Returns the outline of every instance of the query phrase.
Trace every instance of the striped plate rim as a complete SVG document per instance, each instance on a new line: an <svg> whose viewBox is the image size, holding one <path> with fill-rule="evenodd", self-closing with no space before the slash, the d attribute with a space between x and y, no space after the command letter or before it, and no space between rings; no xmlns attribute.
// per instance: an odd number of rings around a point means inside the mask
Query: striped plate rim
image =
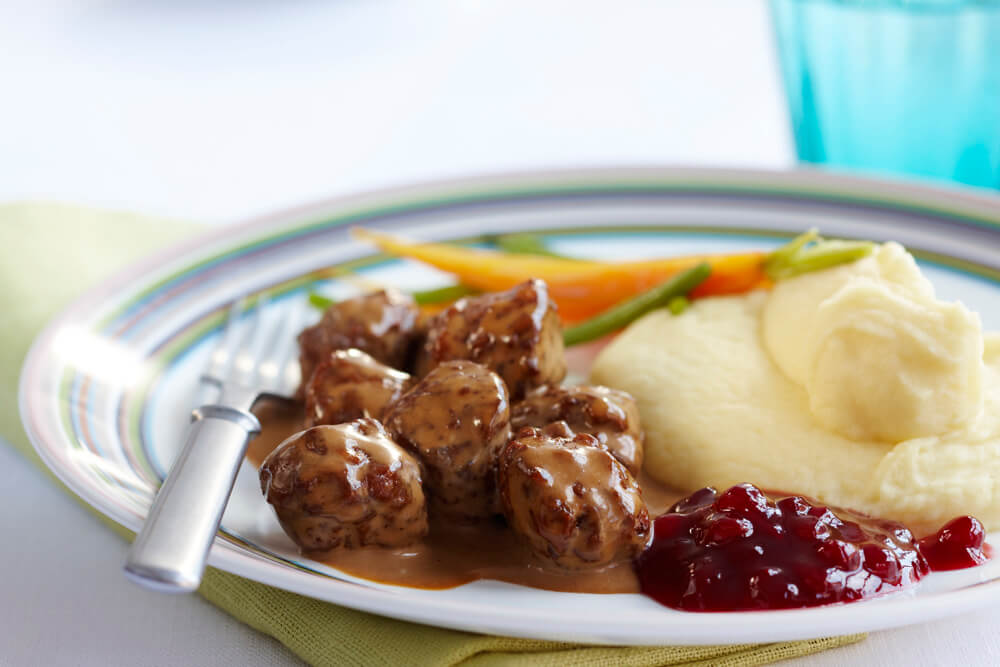
<svg viewBox="0 0 1000 667"><path fill-rule="evenodd" d="M923 187L901 182L875 181L806 171L796 172L628 168L609 170L574 170L500 175L415 186L336 199L294 209L229 228L214 231L170 249L124 271L85 294L50 323L33 344L22 371L19 399L23 422L36 449L61 480L92 505L133 530L140 524L144 514L112 507L123 485L113 476L103 475L110 492L95 498L95 488L82 488L76 470L56 450L81 444L99 459L106 454L88 431L91 379L67 369L59 386L63 430L78 437L58 439L46 425L38 373L55 333L129 285L143 285L92 325L93 332L113 339L130 340L151 312L233 262L265 257L283 244L305 243L335 228L432 211L522 201L529 204L561 199L584 200L591 197L637 196L742 198L752 201L790 201L845 210L904 213L914 219L954 225L972 233L1000 229L1000 200L986 194ZM141 422L144 402L156 377L150 377L138 391L124 397L118 408L119 437L134 472L147 481L159 479L142 452ZM149 352L158 370L222 323L221 307L179 328L171 337ZM212 564L252 577L261 561L273 563L272 555L234 536L220 536L213 551ZM994 268L926 252L925 256L995 281L1000 275ZM310 276L292 276L270 287L292 292L315 279ZM145 285L142 279L148 268L174 265L178 268ZM183 261L191 252L209 245L220 250L193 263ZM314 572L304 564L281 559L284 565ZM780 230L759 230L764 234L782 234Z"/></svg>

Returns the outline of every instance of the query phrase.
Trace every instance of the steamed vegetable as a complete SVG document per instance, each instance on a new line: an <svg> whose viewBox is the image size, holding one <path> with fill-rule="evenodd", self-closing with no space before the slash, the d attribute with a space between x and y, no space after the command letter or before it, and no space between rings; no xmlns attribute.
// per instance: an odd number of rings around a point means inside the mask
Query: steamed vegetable
<svg viewBox="0 0 1000 667"><path fill-rule="evenodd" d="M592 318L564 330L564 344L570 346L596 339L623 328L643 315L655 309L666 306L689 293L709 277L712 269L709 264L702 262L677 274L661 285L623 302Z"/></svg>
<svg viewBox="0 0 1000 667"><path fill-rule="evenodd" d="M564 320L577 321L590 317L663 282L676 274L705 262L711 266L711 275L693 292L694 297L740 293L771 284L762 267L768 253L756 251L742 253L675 257L660 259L618 262L604 262L502 252L435 243L416 243L368 230L357 229L353 231L358 238L371 241L388 254L418 260L455 275L462 284L483 291L503 291L530 278L540 278L546 282Z"/></svg>
<svg viewBox="0 0 1000 667"><path fill-rule="evenodd" d="M667 309L674 315L681 315L690 305L690 300L684 295L672 298L667 304Z"/></svg>
<svg viewBox="0 0 1000 667"><path fill-rule="evenodd" d="M421 305L447 304L465 296L478 293L477 291L463 284L456 284L423 291L412 292L411 295L416 303Z"/></svg>
<svg viewBox="0 0 1000 667"><path fill-rule="evenodd" d="M494 244L502 251L509 253L535 255L563 259L572 259L565 256L552 252L537 235L529 233L517 233L489 236L486 240Z"/></svg>
<svg viewBox="0 0 1000 667"><path fill-rule="evenodd" d="M773 252L764 261L763 270L774 280L784 279L812 271L819 270L861 259L871 253L876 246L873 242L863 241L827 240L820 237L816 229L811 229Z"/></svg>
<svg viewBox="0 0 1000 667"><path fill-rule="evenodd" d="M530 278L539 278L545 281L564 321L572 323L587 320L565 330L565 338L568 345L591 340L622 327L653 308L667 306L675 315L684 312L691 299L717 295L736 294L770 286L774 281L860 259L872 252L876 244L865 241L825 240L813 228L773 252L751 251L728 254L691 255L659 259L613 262L566 258L548 251L541 239L531 234L517 234L491 238L495 243L508 251L485 250L438 243L418 243L363 229L354 229L355 237L370 241L389 254L417 260L454 274L461 284L413 295L420 304L444 303L469 293L506 290Z"/></svg>
<svg viewBox="0 0 1000 667"><path fill-rule="evenodd" d="M309 304L314 307L321 310L325 310L337 302L335 300L315 292L309 292L308 299Z"/></svg>
<svg viewBox="0 0 1000 667"><path fill-rule="evenodd" d="M477 291L460 284L456 284L427 290L410 293L416 304L422 306L448 304L464 296L477 293ZM315 292L309 292L308 300L311 305L321 310L325 310L335 303L333 299Z"/></svg>

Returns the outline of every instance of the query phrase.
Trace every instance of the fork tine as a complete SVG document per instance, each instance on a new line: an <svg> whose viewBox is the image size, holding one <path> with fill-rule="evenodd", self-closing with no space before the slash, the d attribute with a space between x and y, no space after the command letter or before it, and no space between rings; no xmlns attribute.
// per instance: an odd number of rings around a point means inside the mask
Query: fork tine
<svg viewBox="0 0 1000 667"><path fill-rule="evenodd" d="M296 353L298 349L297 334L302 328L309 313L307 303L303 300L297 300L293 306L286 323L285 342L276 361L277 375L275 385L275 390L286 395L291 395L300 382L300 370L299 359Z"/></svg>
<svg viewBox="0 0 1000 667"><path fill-rule="evenodd" d="M255 297L241 297L229 309L222 337L210 358L208 366L202 378L225 397L239 401L245 399L252 401L251 393L264 391L289 397L298 384L298 358L294 353L297 348L296 335L303 325L309 312L306 301L292 299L290 306L271 307L272 296L271 292L262 292ZM207 399L198 405L215 401Z"/></svg>
<svg viewBox="0 0 1000 667"><path fill-rule="evenodd" d="M228 311L221 338L212 353L209 364L203 375L203 379L218 385L222 383L226 377L233 360L232 352L238 344L238 337L240 333L238 324L242 313L246 309L247 297L242 297L232 303Z"/></svg>
<svg viewBox="0 0 1000 667"><path fill-rule="evenodd" d="M286 362L291 350L294 346L295 337L298 327L298 308L297 303L290 307L283 308L280 324L272 324L267 338L259 357L258 374L262 388L272 391L279 391L280 372Z"/></svg>
<svg viewBox="0 0 1000 667"><path fill-rule="evenodd" d="M270 294L263 292L259 294L253 309L251 321L245 326L245 332L236 351L230 375L226 378L227 382L231 380L245 387L252 387L257 383L258 362L268 331L265 325L265 317L264 313L270 301Z"/></svg>

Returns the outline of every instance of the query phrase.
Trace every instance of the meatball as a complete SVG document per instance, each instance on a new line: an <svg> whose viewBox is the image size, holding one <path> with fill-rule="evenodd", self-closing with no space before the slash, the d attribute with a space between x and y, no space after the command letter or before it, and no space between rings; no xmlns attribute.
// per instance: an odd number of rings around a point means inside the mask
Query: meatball
<svg viewBox="0 0 1000 667"><path fill-rule="evenodd" d="M509 406L507 389L499 376L481 365L466 361L451 361L439 365L388 409L384 418L387 429L403 447L416 454L425 466L427 489L432 511L446 517L463 520L477 519L500 513L496 494L495 471L497 454L510 438Z"/></svg>
<svg viewBox="0 0 1000 667"><path fill-rule="evenodd" d="M408 374L388 367L378 362L369 355L356 349L335 351L317 366L305 390L305 403L306 425L337 424L365 417L381 418L387 406L400 397L410 384L411 378Z"/></svg>
<svg viewBox="0 0 1000 667"><path fill-rule="evenodd" d="M431 319L426 340L417 361L417 373L423 375L443 361L462 359L479 362L499 374L506 384L513 400L520 399L528 389L547 383L559 383L566 373L562 333L555 304L549 299L547 285L542 280L530 280L504 292L464 298Z"/></svg>
<svg viewBox="0 0 1000 667"><path fill-rule="evenodd" d="M344 424L315 426L288 438L265 459L260 468L261 488L268 502L272 505L285 532L304 550L349 549L372 545L387 547L405 546L421 539L428 532L427 511L419 463L392 440L376 420L365 418Z"/></svg>
<svg viewBox="0 0 1000 667"><path fill-rule="evenodd" d="M522 536L536 554L565 569L593 568L638 556L648 543L651 535L651 521L638 484L622 463L600 446L592 435L578 434L571 438L554 436L531 427L523 429L502 451L498 463L498 485L505 515L512 530Z"/></svg>
<svg viewBox="0 0 1000 667"><path fill-rule="evenodd" d="M394 290L382 290L333 304L326 311L318 323L303 330L298 336L302 384L299 395L304 395L305 388L318 364L327 359L334 350L355 348L370 354L375 360L394 368L405 368L412 350L420 338L419 311L410 297Z"/></svg>
<svg viewBox="0 0 1000 667"><path fill-rule="evenodd" d="M601 386L579 386L567 388L549 385L532 391L521 401L513 405L511 419L513 432L517 434L524 426L543 427L562 420L573 433L585 433L593 436L635 475L641 471L644 454L644 435L641 429L638 408L634 398L626 392Z"/></svg>

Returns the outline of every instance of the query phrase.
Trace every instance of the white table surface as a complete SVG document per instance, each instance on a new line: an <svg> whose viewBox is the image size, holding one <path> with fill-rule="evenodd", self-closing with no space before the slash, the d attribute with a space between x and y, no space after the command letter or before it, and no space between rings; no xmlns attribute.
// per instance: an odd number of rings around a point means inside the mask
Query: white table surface
<svg viewBox="0 0 1000 667"><path fill-rule="evenodd" d="M557 166L625 164L678 164L785 167L793 162L764 4L750 1L609 3L458 0L439 2L348 2L244 0L85 0L49 2L6 0L0 11L0 200L56 199L222 224L331 194L474 172ZM0 665L230 665L294 664L297 660L280 645L230 618L196 596L170 597L148 593L125 582L118 570L125 545L12 450L0 444L5 502L0 504L2 603L0 607ZM1000 604L953 620L874 634L862 644L786 663L794 665L1000 665Z"/></svg>

